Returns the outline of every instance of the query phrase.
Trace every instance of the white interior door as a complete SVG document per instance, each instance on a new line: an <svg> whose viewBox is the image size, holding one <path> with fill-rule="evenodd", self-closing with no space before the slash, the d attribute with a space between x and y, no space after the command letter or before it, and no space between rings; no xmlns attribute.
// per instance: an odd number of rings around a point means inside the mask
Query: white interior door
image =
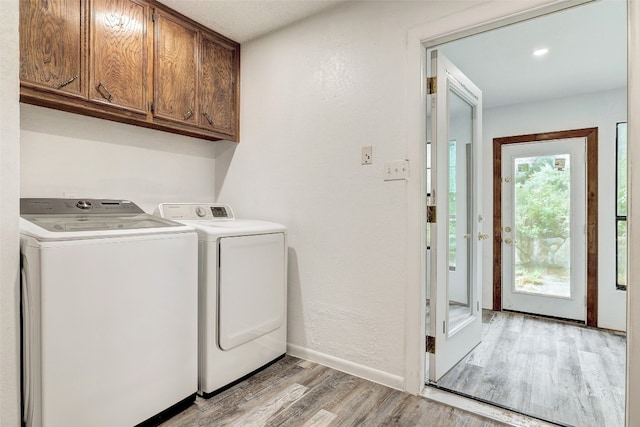
<svg viewBox="0 0 640 427"><path fill-rule="evenodd" d="M586 321L586 138L571 138L561 140L512 144L504 145L502 149L502 297L502 305L504 309L551 316L582 321Z"/></svg>
<svg viewBox="0 0 640 427"><path fill-rule="evenodd" d="M430 243L428 276L430 303L428 334L435 340L435 348L429 358L429 381L436 382L481 341L481 301L480 262L481 258L479 241L489 237L482 233L479 206L482 185L480 166L482 93L469 79L438 51L431 51L431 60L432 92L428 105L428 133L431 139L427 183L431 203L436 205L437 213L435 223L428 224Z"/></svg>

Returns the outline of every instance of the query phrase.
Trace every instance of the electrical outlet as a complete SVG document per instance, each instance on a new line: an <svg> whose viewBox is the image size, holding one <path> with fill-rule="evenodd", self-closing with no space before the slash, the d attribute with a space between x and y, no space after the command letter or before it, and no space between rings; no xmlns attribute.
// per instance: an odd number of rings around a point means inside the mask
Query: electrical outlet
<svg viewBox="0 0 640 427"><path fill-rule="evenodd" d="M407 159L402 161L396 161L385 163L384 168L384 181L399 180L403 180L409 178L409 163Z"/></svg>
<svg viewBox="0 0 640 427"><path fill-rule="evenodd" d="M372 164L372 146L363 146L361 150L361 164L364 165Z"/></svg>

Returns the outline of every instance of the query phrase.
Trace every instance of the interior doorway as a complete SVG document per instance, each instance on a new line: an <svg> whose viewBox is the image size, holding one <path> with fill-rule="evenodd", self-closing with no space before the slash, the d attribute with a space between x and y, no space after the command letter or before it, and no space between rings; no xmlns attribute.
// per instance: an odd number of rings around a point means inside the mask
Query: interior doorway
<svg viewBox="0 0 640 427"><path fill-rule="evenodd" d="M585 242L583 259L571 260L571 267L584 268L586 308L578 319L583 325L519 313L483 310L482 341L438 380L427 382L431 385L544 419L569 425L619 425L624 422L624 384L626 336L624 319L616 318L614 311L624 316L626 294L618 293L614 304L609 297L616 292L616 235L614 209L615 195L615 125L626 120L626 12L623 2L602 0L458 40L427 47L443 52L481 88L483 93L483 141L487 144L506 135L525 135L538 144L565 137L547 129L576 129L584 133L570 137L581 139L587 151L583 183L585 189L583 205L587 206L583 223ZM500 210L493 205L498 192L494 186L486 186L483 209L494 224L488 250L491 255L483 258L482 286L486 309L503 309L502 261L496 266L496 250L502 254L504 234ZM553 40L566 49L545 49L561 53L551 61L526 62L521 53L546 40L549 35L559 36ZM606 63L608 70L585 67L584 60L593 64L594 32L596 38L606 39L606 49L621 49L611 58L598 60L597 68ZM485 183L494 178L492 167L500 150L484 150ZM572 153L548 154L554 167L565 168L576 164ZM559 246L545 255L570 257L577 249L560 254L561 241L537 242ZM431 292L431 329L440 327L433 314L438 296ZM431 251L438 250L438 243L447 238L445 233L430 238ZM594 73L590 76L570 71L572 62ZM572 315L542 313L548 316L575 319ZM441 342L436 338L433 350L437 354ZM529 142L515 138L510 144L525 144ZM496 274L500 279L500 290L494 288ZM590 82L577 82L584 77ZM555 266L557 258L548 263ZM547 76L544 83L537 79ZM596 174L599 165L603 173Z"/></svg>

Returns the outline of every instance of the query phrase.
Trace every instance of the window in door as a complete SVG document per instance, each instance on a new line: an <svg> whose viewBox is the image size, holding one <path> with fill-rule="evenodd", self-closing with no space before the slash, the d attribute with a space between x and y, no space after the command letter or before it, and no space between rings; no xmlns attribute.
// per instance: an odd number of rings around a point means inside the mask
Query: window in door
<svg viewBox="0 0 640 427"><path fill-rule="evenodd" d="M450 141L449 146L449 221L450 225L449 230L449 271L455 271L456 267L456 241L457 237L456 218L456 141Z"/></svg>
<svg viewBox="0 0 640 427"><path fill-rule="evenodd" d="M617 248L616 257L616 276L617 274L616 286L618 290L627 290L627 282L627 122L617 123L616 130L616 212Z"/></svg>

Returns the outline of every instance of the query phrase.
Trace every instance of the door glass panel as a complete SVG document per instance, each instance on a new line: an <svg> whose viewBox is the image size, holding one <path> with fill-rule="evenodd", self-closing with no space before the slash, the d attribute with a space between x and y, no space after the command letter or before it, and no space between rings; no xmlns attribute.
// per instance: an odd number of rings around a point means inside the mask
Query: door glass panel
<svg viewBox="0 0 640 427"><path fill-rule="evenodd" d="M571 268L570 237L571 222L570 207L570 154L560 155L514 158L515 187L514 191L515 241L505 243L515 245L514 292L571 298L570 275Z"/></svg>
<svg viewBox="0 0 640 427"><path fill-rule="evenodd" d="M617 223L617 283L618 289L627 289L627 220L622 221L620 219Z"/></svg>
<svg viewBox="0 0 640 427"><path fill-rule="evenodd" d="M450 89L449 94L449 213L448 231L449 277L448 289L449 309L449 332L455 332L457 326L461 325L472 314L471 305L471 285L472 271L471 267L472 253L472 245L470 240L472 231L472 186L469 180L472 174L471 161L471 152L473 133L473 107L454 91Z"/></svg>

